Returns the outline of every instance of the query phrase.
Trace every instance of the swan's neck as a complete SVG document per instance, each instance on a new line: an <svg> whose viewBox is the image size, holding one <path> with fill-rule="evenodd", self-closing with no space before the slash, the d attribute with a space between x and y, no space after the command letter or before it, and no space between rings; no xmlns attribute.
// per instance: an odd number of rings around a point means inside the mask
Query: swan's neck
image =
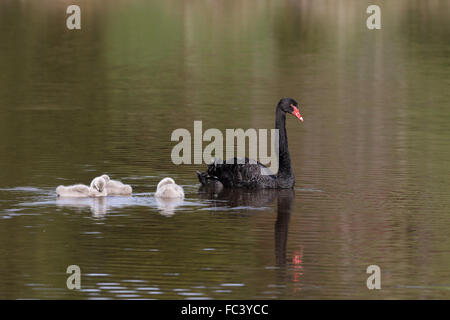
<svg viewBox="0 0 450 320"><path fill-rule="evenodd" d="M276 126L275 124L276 129L279 129L279 168L277 176L278 180L292 180L292 184L294 179L294 175L292 170L290 156L288 148L288 142L286 128L285 129L286 116L284 112L277 108L276 113Z"/></svg>

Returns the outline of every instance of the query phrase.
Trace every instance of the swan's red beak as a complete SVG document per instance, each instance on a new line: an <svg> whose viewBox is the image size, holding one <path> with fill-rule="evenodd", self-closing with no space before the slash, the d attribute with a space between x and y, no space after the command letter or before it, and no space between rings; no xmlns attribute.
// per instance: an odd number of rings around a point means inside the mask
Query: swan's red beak
<svg viewBox="0 0 450 320"><path fill-rule="evenodd" d="M299 120L303 122L304 121L302 116L299 111L297 107L292 104L291 103L291 108L292 106L293 110L292 114L298 118Z"/></svg>

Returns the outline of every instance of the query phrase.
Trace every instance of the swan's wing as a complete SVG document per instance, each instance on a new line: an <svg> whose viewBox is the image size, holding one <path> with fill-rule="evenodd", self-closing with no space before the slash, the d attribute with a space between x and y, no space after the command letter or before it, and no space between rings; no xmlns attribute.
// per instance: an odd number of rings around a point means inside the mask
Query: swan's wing
<svg viewBox="0 0 450 320"><path fill-rule="evenodd" d="M182 187L175 184L170 184L166 185L161 186L163 187L158 188L157 192L155 193L155 197L168 198L184 198L184 192Z"/></svg>
<svg viewBox="0 0 450 320"><path fill-rule="evenodd" d="M128 195L132 194L132 189L131 185L123 184L122 182L115 180L110 180L107 184L106 188L109 195Z"/></svg>
<svg viewBox="0 0 450 320"><path fill-rule="evenodd" d="M77 197L84 196L88 196L90 187L80 184L76 184L78 185L66 186L59 186L56 190L57 194L61 196Z"/></svg>
<svg viewBox="0 0 450 320"><path fill-rule="evenodd" d="M208 174L215 177L226 187L233 187L256 188L263 186L266 188L272 188L276 187L276 177L272 174L268 168L259 162L245 158L246 159L233 158L221 164L219 163L214 163L208 166Z"/></svg>
<svg viewBox="0 0 450 320"><path fill-rule="evenodd" d="M111 187L120 188L124 186L124 184L123 183L117 180L110 180L107 182L107 186L113 188Z"/></svg>
<svg viewBox="0 0 450 320"><path fill-rule="evenodd" d="M79 184L75 185L74 185L70 187L70 190L76 192L84 193L88 191L89 189L89 187L85 185Z"/></svg>

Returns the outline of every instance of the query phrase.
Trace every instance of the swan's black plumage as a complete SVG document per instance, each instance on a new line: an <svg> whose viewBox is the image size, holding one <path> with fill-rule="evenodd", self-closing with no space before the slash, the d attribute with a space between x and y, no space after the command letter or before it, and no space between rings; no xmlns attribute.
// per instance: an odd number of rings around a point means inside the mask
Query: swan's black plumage
<svg viewBox="0 0 450 320"><path fill-rule="evenodd" d="M236 158L230 159L222 163L222 161L216 161L208 166L207 171L203 173L197 172L200 183L205 186L212 185L222 185L226 188L246 188L250 189L271 188L292 188L295 184L295 179L291 164L285 125L286 117L285 113L295 113L293 106L298 109L298 104L294 99L288 98L284 98L279 101L276 110L276 119L275 126L279 131L279 169L277 175L272 174L262 174L262 171L268 173L269 169L259 162L245 158L245 160ZM301 120L303 120L297 110L296 116Z"/></svg>

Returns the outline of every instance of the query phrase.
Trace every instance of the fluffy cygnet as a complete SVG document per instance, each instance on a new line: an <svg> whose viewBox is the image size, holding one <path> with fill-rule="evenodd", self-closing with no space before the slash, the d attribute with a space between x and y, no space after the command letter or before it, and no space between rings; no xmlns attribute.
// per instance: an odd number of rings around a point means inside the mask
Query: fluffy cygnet
<svg viewBox="0 0 450 320"><path fill-rule="evenodd" d="M107 194L105 186L107 185L104 179L100 177L94 179L91 183L91 187L82 184L78 184L69 186L59 186L56 188L56 192L59 197L95 197L106 196Z"/></svg>
<svg viewBox="0 0 450 320"><path fill-rule="evenodd" d="M56 192L59 197L89 197L90 191L90 187L80 184L75 184L77 185L65 186L61 185L56 188Z"/></svg>
<svg viewBox="0 0 450 320"><path fill-rule="evenodd" d="M124 184L121 182L117 180L111 180L109 176L105 174L101 176L106 182L106 188L108 195L113 195L111 196L118 195L131 195L132 193L132 187L129 185Z"/></svg>
<svg viewBox="0 0 450 320"><path fill-rule="evenodd" d="M155 195L155 197L162 198L184 198L184 192L182 187L176 184L174 180L168 177L163 179L158 183L157 188Z"/></svg>

